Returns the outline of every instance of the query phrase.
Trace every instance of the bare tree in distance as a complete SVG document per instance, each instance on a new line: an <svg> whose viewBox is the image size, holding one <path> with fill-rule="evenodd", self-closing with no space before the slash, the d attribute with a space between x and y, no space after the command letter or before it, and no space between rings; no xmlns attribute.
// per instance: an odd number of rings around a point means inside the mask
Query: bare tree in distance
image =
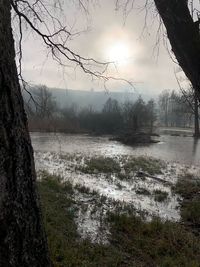
<svg viewBox="0 0 200 267"><path fill-rule="evenodd" d="M197 90L193 90L195 89L190 85L187 89L184 89L181 85L181 81L179 77L178 77L175 72L175 75L177 82L179 86L179 88L182 94L182 101L187 103L191 110L194 115L194 136L195 138L199 138L200 137L199 120L199 101L198 94Z"/></svg>
<svg viewBox="0 0 200 267"><path fill-rule="evenodd" d="M34 88L33 89L32 93L37 105L35 105L35 111L40 118L49 118L52 116L56 109L56 103L55 99L50 91L46 86L42 85L41 86L37 86Z"/></svg>

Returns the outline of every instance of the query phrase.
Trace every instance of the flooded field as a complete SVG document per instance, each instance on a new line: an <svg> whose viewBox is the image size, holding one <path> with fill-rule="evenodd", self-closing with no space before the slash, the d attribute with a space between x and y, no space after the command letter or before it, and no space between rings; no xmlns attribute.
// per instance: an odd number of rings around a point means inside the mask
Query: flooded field
<svg viewBox="0 0 200 267"><path fill-rule="evenodd" d="M157 158L171 162L176 162L181 164L192 165L199 165L200 161L200 145L199 141L190 136L185 137L181 136L176 136L164 135L159 138L160 143L153 144L146 146L140 146L132 147L124 145L116 141L110 141L108 137L99 137L84 135L73 135L41 133L33 133L31 134L33 146L35 151L46 152L66 153L73 154L83 154L92 156L97 155L114 156L121 155L148 156Z"/></svg>
<svg viewBox="0 0 200 267"><path fill-rule="evenodd" d="M59 175L64 181L68 181L72 184L76 191L74 199L75 205L77 212L77 223L79 231L84 238L89 236L94 242L98 241L98 234L102 226L106 213L115 209L126 210L132 210L149 220L154 216L158 216L165 220L177 221L180 219L179 204L180 196L175 194L172 189L178 178L186 173L199 174L198 163L200 159L199 147L197 143L195 145L192 137L164 136L160 137L160 143L142 147L132 147L126 146L114 141L109 141L109 137L93 137L85 135L72 135L35 133L31 135L35 154L36 168L38 172L45 171L51 174ZM100 236L106 244L106 236L107 230L105 226L103 231Z"/></svg>

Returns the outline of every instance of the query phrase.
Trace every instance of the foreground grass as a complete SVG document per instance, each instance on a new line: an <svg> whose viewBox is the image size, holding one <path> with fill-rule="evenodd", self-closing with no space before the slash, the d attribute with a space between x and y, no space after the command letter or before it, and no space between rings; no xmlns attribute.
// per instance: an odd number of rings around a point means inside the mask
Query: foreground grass
<svg viewBox="0 0 200 267"><path fill-rule="evenodd" d="M42 175L42 180L38 184L39 191L41 198L44 221L47 234L51 258L55 267L84 267L97 266L101 267L106 266L120 266L119 263L121 259L120 255L117 250L111 247L103 246L97 244L93 244L88 240L81 240L77 232L77 228L75 222L75 213L76 211L73 204L73 191L72 187L69 183L63 184L60 183L60 178L44 173Z"/></svg>
<svg viewBox="0 0 200 267"><path fill-rule="evenodd" d="M181 216L184 222L191 224L191 226L196 228L200 231L200 179L196 178L191 175L186 173L183 177L180 177L180 178L173 189L174 190L176 194L178 194L182 197L181 206Z"/></svg>
<svg viewBox="0 0 200 267"><path fill-rule="evenodd" d="M81 240L77 232L77 228L75 222L76 210L76 206L73 200L74 191L70 183L61 184L59 177L53 177L46 173L42 173L42 179L38 184L42 205L45 226L52 260L55 267L136 267L153 267L157 266L162 267L200 267L200 241L193 233L188 231L185 227L176 223L168 222L162 222L158 219L155 219L151 222L145 222L141 219L133 215L117 214L108 214L107 222L110 227L110 245L100 245L91 243L90 240Z"/></svg>
<svg viewBox="0 0 200 267"><path fill-rule="evenodd" d="M148 223L143 221L139 218L134 216L118 215L111 215L110 217L112 238L111 239L111 244L118 248L119 251L123 251L124 259L124 265L120 266L153 267L157 266L162 267L200 267L200 248L199 250L200 241L192 233L187 231L184 227L172 222L163 222L157 218Z"/></svg>

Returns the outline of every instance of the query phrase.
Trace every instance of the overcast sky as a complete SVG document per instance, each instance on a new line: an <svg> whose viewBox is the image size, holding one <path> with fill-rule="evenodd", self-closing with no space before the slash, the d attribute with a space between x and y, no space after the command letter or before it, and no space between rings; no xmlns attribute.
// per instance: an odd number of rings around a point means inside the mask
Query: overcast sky
<svg viewBox="0 0 200 267"><path fill-rule="evenodd" d="M75 7L68 6L65 11L67 18L67 24L73 26L74 31L79 31L87 29L88 30L70 41L69 46L75 51L86 57L92 57L99 60L107 60L116 61L117 68L110 67L109 74L119 78L124 78L134 82L136 89L139 93L144 91L149 93L156 94L160 93L163 89L177 89L178 87L174 74L174 68L176 68L161 40L159 50L159 54L157 55L158 50L154 50L157 40L156 36L158 24L158 19L153 18L154 13L151 12L147 21L148 27L143 34L144 18L145 14L140 12L136 9L130 13L124 25L123 13L115 10L114 1L101 0L99 5L90 8L90 13L88 16ZM44 84L51 87L80 90L104 90L103 84L99 81L92 81L91 77L85 74L81 71L70 67L63 69L58 64L47 58L46 48L42 43L39 37L27 31L24 36L23 49L23 71L25 79L34 84ZM131 89L126 83L117 81L111 81L107 85L109 90L120 91Z"/></svg>

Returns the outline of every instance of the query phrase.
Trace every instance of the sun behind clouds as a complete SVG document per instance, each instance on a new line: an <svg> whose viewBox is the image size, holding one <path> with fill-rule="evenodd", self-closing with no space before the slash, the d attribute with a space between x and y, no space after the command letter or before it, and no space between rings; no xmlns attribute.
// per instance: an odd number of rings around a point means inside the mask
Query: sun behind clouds
<svg viewBox="0 0 200 267"><path fill-rule="evenodd" d="M108 47L106 51L106 57L107 57L109 61L115 62L115 63L120 65L123 64L123 65L126 64L129 59L131 55L131 51L130 47L128 43L124 41L118 41L114 42L109 46Z"/></svg>

